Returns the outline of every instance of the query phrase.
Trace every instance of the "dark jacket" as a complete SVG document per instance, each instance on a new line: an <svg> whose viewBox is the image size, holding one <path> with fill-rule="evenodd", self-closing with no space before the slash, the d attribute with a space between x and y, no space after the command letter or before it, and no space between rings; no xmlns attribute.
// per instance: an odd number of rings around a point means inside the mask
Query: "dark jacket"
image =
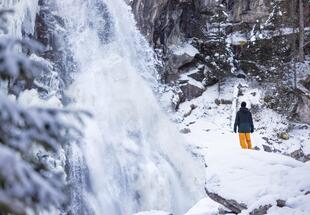
<svg viewBox="0 0 310 215"><path fill-rule="evenodd" d="M254 132L254 128L252 116L251 112L246 108L245 107L241 107L239 111L237 112L234 125L234 132L236 132L238 126L238 132L241 133L245 133Z"/></svg>

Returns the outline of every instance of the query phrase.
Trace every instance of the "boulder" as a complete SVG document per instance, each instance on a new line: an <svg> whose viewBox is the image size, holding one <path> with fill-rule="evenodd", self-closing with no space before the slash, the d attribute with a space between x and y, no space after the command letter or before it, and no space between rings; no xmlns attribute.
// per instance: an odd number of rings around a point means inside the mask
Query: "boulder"
<svg viewBox="0 0 310 215"><path fill-rule="evenodd" d="M206 67L204 71L204 78L202 82L203 82L204 86L209 87L207 86L211 86L217 83L218 83L219 80L217 76L216 77L216 73L211 70L210 69Z"/></svg>
<svg viewBox="0 0 310 215"><path fill-rule="evenodd" d="M180 130L181 133L186 134L190 133L192 131L188 128L184 128Z"/></svg>
<svg viewBox="0 0 310 215"><path fill-rule="evenodd" d="M194 84L191 82L186 82L181 85L180 88L183 94L187 100L191 100L198 97L202 95L205 90L205 88L199 86Z"/></svg>
<svg viewBox="0 0 310 215"><path fill-rule="evenodd" d="M188 43L182 43L184 44L175 45L169 49L168 56L168 64L171 69L170 71L173 71L173 73L177 73L180 68L185 65L193 61L194 57L199 53L198 50Z"/></svg>
<svg viewBox="0 0 310 215"><path fill-rule="evenodd" d="M285 140L288 140L289 138L289 134L286 132L282 132L277 134L278 138Z"/></svg>
<svg viewBox="0 0 310 215"><path fill-rule="evenodd" d="M276 201L277 203L277 207L278 207L282 208L286 206L286 202L287 201L283 200L280 199Z"/></svg>
<svg viewBox="0 0 310 215"><path fill-rule="evenodd" d="M272 152L272 151L271 147L266 145L262 145L264 150L264 151L268 152Z"/></svg>
<svg viewBox="0 0 310 215"><path fill-rule="evenodd" d="M197 72L193 73L188 75L188 77L190 77L197 81L201 82L205 79L205 75L203 71L201 70L197 70Z"/></svg>
<svg viewBox="0 0 310 215"><path fill-rule="evenodd" d="M191 104L190 107L189 111L188 111L183 115L184 117L185 118L191 115L192 111L197 108L197 106L193 104Z"/></svg>
<svg viewBox="0 0 310 215"><path fill-rule="evenodd" d="M291 153L290 156L297 160L302 161L300 162L305 162L310 161L310 154L306 155L303 151L304 150L300 149L298 150L297 150Z"/></svg>
<svg viewBox="0 0 310 215"><path fill-rule="evenodd" d="M267 204L269 205L260 206L249 213L251 215L263 215L267 214L268 210L273 206L271 204Z"/></svg>
<svg viewBox="0 0 310 215"><path fill-rule="evenodd" d="M218 105L222 104L225 105L231 105L232 104L232 100L222 99L215 99L215 101L214 102Z"/></svg>
<svg viewBox="0 0 310 215"><path fill-rule="evenodd" d="M227 105L231 105L233 103L232 100L225 99L221 99L221 104Z"/></svg>
<svg viewBox="0 0 310 215"><path fill-rule="evenodd" d="M260 151L260 148L257 146L256 146L252 149L259 151Z"/></svg>

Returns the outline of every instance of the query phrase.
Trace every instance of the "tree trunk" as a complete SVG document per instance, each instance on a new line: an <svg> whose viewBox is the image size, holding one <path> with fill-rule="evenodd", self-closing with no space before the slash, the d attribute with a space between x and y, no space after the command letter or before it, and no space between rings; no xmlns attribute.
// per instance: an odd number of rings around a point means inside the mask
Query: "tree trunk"
<svg viewBox="0 0 310 215"><path fill-rule="evenodd" d="M304 39L305 35L304 24L304 13L303 0L299 0L299 61L301 61L301 62L305 60L304 49Z"/></svg>

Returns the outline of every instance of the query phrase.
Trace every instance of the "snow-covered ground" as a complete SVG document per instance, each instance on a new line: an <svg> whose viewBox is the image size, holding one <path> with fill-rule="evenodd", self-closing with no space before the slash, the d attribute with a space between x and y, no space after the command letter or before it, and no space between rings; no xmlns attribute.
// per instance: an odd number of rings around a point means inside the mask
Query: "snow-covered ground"
<svg viewBox="0 0 310 215"><path fill-rule="evenodd" d="M207 132L205 130L196 128L191 134L187 135L188 140L195 144L199 149L195 150L203 153L207 165L206 172L206 186L210 192L218 194L227 199L233 199L240 203L245 203L249 209L242 214L247 214L262 205L276 205L276 200L283 200L287 201L287 210L285 214L309 214L310 210L310 205L304 202L310 202L310 195L305 195L306 192L310 190L310 163L303 163L286 156L259 151L251 150L242 150L238 144L237 135L219 129L218 131L214 130ZM199 213L193 212L186 215L211 214L218 214L209 212ZM280 212L281 210L275 207L272 211L276 214L284 214ZM254 143L258 135L253 135ZM200 207L206 207L203 203ZM206 211L211 210L207 206ZM213 211L215 207L211 204Z"/></svg>
<svg viewBox="0 0 310 215"><path fill-rule="evenodd" d="M290 131L288 140L283 140L277 137L277 133L287 128L288 122L284 117L273 111L262 106L263 89L253 88L246 83L237 79L227 81L220 89L220 94L217 86L209 87L201 97L182 104L178 112L172 117L178 126L194 156L199 156L204 159L207 167L200 171L205 171L206 179L206 186L209 192L216 193L226 199L232 199L244 204L249 208L241 213L248 214L261 206L272 205L267 214L282 215L297 214L295 215L310 214L310 162L303 163L284 155L301 148L306 151L310 142L309 129L294 129ZM256 130L252 135L252 144L260 150L242 150L239 144L238 135L232 132L232 126L236 112L241 101L246 101L249 107L253 107L254 122ZM219 209L230 211L206 196L188 211L185 215L212 215L219 214ZM276 153L268 153L263 150L263 145L269 145L266 140L271 141L280 152ZM277 207L277 200L285 200L284 208ZM140 214L155 215L166 213L154 211ZM236 93L238 86L243 90L243 94L237 97ZM217 98L220 103L229 103L218 105L214 102Z"/></svg>
<svg viewBox="0 0 310 215"><path fill-rule="evenodd" d="M264 89L252 87L244 81L239 79L232 79L226 81L220 88L220 93L217 85L207 89L205 93L200 97L191 101L183 103L180 107L179 111L172 117L179 125L180 130L187 130L192 132L185 136L192 138L188 141L192 144L194 136L201 130L204 130L208 137L215 132L226 134L231 134L236 111L238 110L241 102L246 101L253 114L254 120L255 133L252 135L253 145L262 150L264 145L282 153L289 154L298 149L302 149L306 155L310 153L310 131L309 126L305 126L301 124L294 124L294 127L283 115L279 114L272 110L264 107L263 103ZM289 139L285 140L278 137L279 133L288 131ZM236 144L238 144L237 135L234 135ZM221 105L216 104L215 99L220 103L226 103ZM242 94L237 96L239 88Z"/></svg>
<svg viewBox="0 0 310 215"><path fill-rule="evenodd" d="M299 149L303 145L305 150L310 142L309 129L296 129L289 133L290 139L285 141L278 138L276 134L287 126L287 122L284 117L271 110L263 108L260 104L263 90L250 87L238 80L229 80L221 89L219 94L217 86L211 87L199 98L181 105L179 113L176 118L179 123L180 129L187 131L184 136L194 152L203 156L207 165L206 172L206 186L210 192L214 192L227 199L233 199L240 203L245 203L249 209L242 214L248 214L252 211L260 206L262 206L270 204L274 206L269 210L268 214L310 214L310 206L310 195L305 195L310 189L310 162L303 163L284 155L254 150L242 150L239 144L238 135L233 133L231 126L234 120L235 106L238 107L241 101L246 101L250 107L255 105L259 110L255 110L254 117L256 131L252 136L253 145L261 149L263 144L267 145L266 138L274 137L278 144L276 148L281 149L281 153L289 153L293 150ZM204 199L185 215L217 214L219 206L208 199ZM237 97L237 101L233 101L236 93L236 86L240 85L245 89L242 96ZM285 200L287 205L283 208L279 208L275 206L277 200ZM222 100L232 100L232 104L215 104L215 99ZM185 117L193 105L196 107L189 116Z"/></svg>

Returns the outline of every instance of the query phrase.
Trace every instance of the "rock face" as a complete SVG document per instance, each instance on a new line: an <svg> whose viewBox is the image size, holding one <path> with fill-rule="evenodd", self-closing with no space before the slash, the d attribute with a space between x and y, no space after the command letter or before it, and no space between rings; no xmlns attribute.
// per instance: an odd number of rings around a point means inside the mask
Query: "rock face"
<svg viewBox="0 0 310 215"><path fill-rule="evenodd" d="M46 47L46 49L41 55L42 58L51 64L51 69L53 72L48 76L44 74L37 81L48 90L40 92L43 97L47 94L55 94L61 99L64 104L70 101L64 93L63 90L73 82L72 74L76 69L76 64L72 58L68 58L70 51L66 48L67 36L64 29L65 25L64 20L55 12L56 8L55 4L56 3L44 0L39 0L38 4L40 9L36 15L34 33L32 36Z"/></svg>
<svg viewBox="0 0 310 215"><path fill-rule="evenodd" d="M299 101L297 109L296 112L298 120L305 123L310 124L310 96L308 95L302 94L300 97L300 103Z"/></svg>
<svg viewBox="0 0 310 215"><path fill-rule="evenodd" d="M200 0L196 1L186 0L161 0L157 1L145 0L134 0L131 4L138 23L139 28L162 58L164 63L164 74L162 78L164 83L173 84L183 92L183 98L189 100L202 94L204 87L214 84L218 81L218 76L231 70L233 63L233 58L229 58L229 50L227 50L225 44L220 44L221 41L214 40L214 42L204 43L215 36L211 31L218 26L207 25L213 18L214 13L212 8L216 7L216 12L219 8L215 1L208 1ZM181 76L193 75L200 82L203 87L198 87L194 85L181 83L179 81ZM223 20L223 14L218 18ZM179 82L183 86L179 87ZM208 29L210 29L210 35L209 34ZM214 53L210 50L214 49Z"/></svg>
<svg viewBox="0 0 310 215"><path fill-rule="evenodd" d="M177 88L176 92L182 92L180 102L194 98L201 95L200 90L230 76L235 76L239 78L248 78L256 81L260 84L269 83L276 83L276 92L288 86L291 97L300 114L306 111L307 98L297 101L293 91L292 74L294 68L292 61L297 56L298 48L298 21L299 17L297 1L285 0L281 1L273 0L225 0L221 1L213 0L132 0L130 2L139 27L163 62L162 81ZM305 26L310 28L310 4L304 4ZM184 83L184 77L193 78L204 87L197 89L197 85L189 85L188 82ZM310 30L306 27L306 41L310 41ZM310 54L310 44L306 44L305 49L306 54ZM309 88L307 81L304 86ZM294 110L284 110L289 112ZM175 50L179 51L177 55Z"/></svg>

